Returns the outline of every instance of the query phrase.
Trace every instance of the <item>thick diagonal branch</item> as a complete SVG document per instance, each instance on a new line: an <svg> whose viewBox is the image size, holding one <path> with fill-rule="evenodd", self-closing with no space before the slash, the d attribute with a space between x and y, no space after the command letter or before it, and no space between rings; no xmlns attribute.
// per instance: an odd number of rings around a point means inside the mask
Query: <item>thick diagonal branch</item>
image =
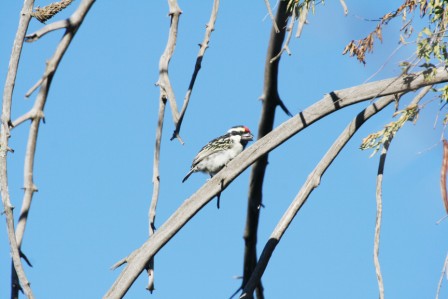
<svg viewBox="0 0 448 299"><path fill-rule="evenodd" d="M103 298L122 298L133 283L145 268L149 260L197 213L220 192L225 188L241 173L261 157L274 149L305 128L333 112L357 103L389 95L415 90L425 86L444 82L448 82L448 72L443 68L438 68L433 77L425 79L422 73L408 75L369 83L329 93L322 99L300 113L286 121L241 153L216 175L205 184L194 194L187 199L155 233L140 247L128 255L127 264Z"/></svg>
<svg viewBox="0 0 448 299"><path fill-rule="evenodd" d="M364 110L351 122L333 144L315 168L310 174L294 200L286 211L274 230L264 248L259 261L250 279L244 288L241 298L249 299L253 297L252 293L267 266L271 256L277 245L297 213L306 201L311 193L320 183L322 176L343 148L362 124L389 104L395 100L394 95L381 99Z"/></svg>
<svg viewBox="0 0 448 299"><path fill-rule="evenodd" d="M261 278L266 268L272 254L284 233L294 218L297 213L306 201L313 190L317 188L324 173L328 168L339 153L359 128L364 123L370 118L392 102L397 100L401 95L409 90L404 89L393 95L382 98L364 110L348 125L344 131L333 144L329 150L309 176L296 197L279 222L265 246L258 263L247 285L243 290L243 294L240 298L246 299L251 298L254 289ZM432 86L430 85L424 87L418 95L411 101L410 105L416 105L428 92ZM397 82L392 81L388 86Z"/></svg>

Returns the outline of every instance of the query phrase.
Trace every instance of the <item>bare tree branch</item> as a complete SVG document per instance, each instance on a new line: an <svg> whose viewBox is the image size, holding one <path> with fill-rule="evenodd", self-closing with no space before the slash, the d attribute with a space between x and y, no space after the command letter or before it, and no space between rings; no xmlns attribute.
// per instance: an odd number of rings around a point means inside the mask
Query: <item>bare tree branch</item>
<svg viewBox="0 0 448 299"><path fill-rule="evenodd" d="M275 114L276 107L279 103L283 104L278 93L278 71L280 59L271 62L271 58L275 56L281 49L286 33L286 27L288 19L287 6L286 1L280 1L276 16L275 23L280 25L281 30L277 33L275 27L272 27L269 42L265 64L263 93L260 98L263 104L258 127L258 140L273 130ZM262 205L262 189L268 158L267 154L255 162L251 169L251 173L249 181L249 186L248 202L246 218L246 223L243 236L244 242L244 258L242 287L246 284L257 262L257 254L256 249L260 208ZM261 299L263 295L261 281L257 289L257 298Z"/></svg>
<svg viewBox="0 0 448 299"><path fill-rule="evenodd" d="M389 104L395 100L395 97L390 96L381 99L364 110L351 122L333 144L318 164L310 174L292 203L286 211L274 230L264 248L259 261L252 274L248 282L243 289L243 293L240 298L253 298L253 291L265 270L272 254L280 240L299 210L306 201L313 190L319 186L322 176L343 148L362 124Z"/></svg>
<svg viewBox="0 0 448 299"><path fill-rule="evenodd" d="M342 6L344 11L344 15L348 15L348 8L344 0L340 0L340 2Z"/></svg>
<svg viewBox="0 0 448 299"><path fill-rule="evenodd" d="M153 192L150 206L148 214L149 224L149 236L153 235L155 231L155 226L156 210L158 202L160 183L159 165L160 163L160 152L164 118L166 103L167 99L169 100L171 107L174 123L178 121L179 117L174 93L169 79L168 72L169 63L174 52L177 39L177 33L180 14L182 13L177 3L177 0L168 0L169 10L169 14L171 18L169 34L166 47L159 60L159 79L156 85L159 86L160 93L159 98L159 102L158 123L156 131L156 141L154 153L153 168ZM154 290L154 257L151 257L146 266L146 270L148 275L148 281L147 290L152 293ZM177 133L176 137L183 143L179 135Z"/></svg>
<svg viewBox="0 0 448 299"><path fill-rule="evenodd" d="M29 298L34 298L29 282L24 271L20 256L20 252L15 235L13 211L13 207L10 200L10 196L8 187L7 160L7 153L10 149L8 143L10 136L11 114L12 100L13 92L25 35L31 19L31 13L34 2L33 0L25 0L21 12L18 29L14 41L7 75L3 93L0 138L0 185L3 207L5 215L13 267L16 275L12 275L11 279L19 280L25 295ZM20 283L12 281L12 288L20 288Z"/></svg>
<svg viewBox="0 0 448 299"><path fill-rule="evenodd" d="M257 282L262 276L271 256L282 236L297 213L306 201L310 194L320 183L321 177L332 162L360 126L372 116L379 112L390 103L397 100L396 95L380 99L376 104L371 105L358 115L344 131L335 142L310 175L300 191L278 224L265 246L259 261L249 281L243 290L243 295L239 298L253 298L252 294ZM416 105L433 86L426 86L421 91L413 100L410 105ZM410 90L403 90L396 93L400 95ZM387 86L396 83L396 81L391 81Z"/></svg>
<svg viewBox="0 0 448 299"><path fill-rule="evenodd" d="M377 278L379 293L379 298L384 299L384 285L379 259L380 233L381 235L382 209L382 184L385 164L388 151L391 142L395 134L391 134L385 142L384 142L380 158L377 176L376 193L376 200L377 210L375 226L374 244L373 255L375 269ZM414 97L414 98L408 106L411 107L417 105L430 90L434 86L430 85L421 89L418 95Z"/></svg>
<svg viewBox="0 0 448 299"><path fill-rule="evenodd" d="M37 190L33 180L33 172L37 138L40 122L44 117L43 111L47 98L52 79L62 58L90 8L95 1L93 0L83 0L80 4L78 8L68 20L71 25L66 31L63 37L57 47L55 52L52 57L47 63L46 69L40 83L40 89L33 107L30 111L26 113L15 122L15 125L18 125L29 119L31 123L28 139L25 158L24 175L24 188L25 192L23 198L21 211L15 234L19 251L20 250L26 226L33 195ZM19 288L14 286L19 284L13 280L12 296L16 298Z"/></svg>
<svg viewBox="0 0 448 299"><path fill-rule="evenodd" d="M288 55L292 55L289 49L289 45L292 35L293 25L294 27L296 14L296 9L292 9L292 15L290 19L289 25L286 30L287 32L288 30L288 35L284 44L276 56L272 57L269 62L272 63L280 58L282 54L286 51ZM278 11L281 9L285 9L285 11L280 13L282 15L284 14L286 17L286 21L287 23L287 18L288 16L286 10L286 6L284 5L279 5ZM284 30L282 27L282 31L284 32ZM285 25L286 27L286 22ZM272 38L272 33L271 36Z"/></svg>
<svg viewBox="0 0 448 299"><path fill-rule="evenodd" d="M306 23L309 10L311 3L311 1L307 2L304 2L303 7L300 13L298 21L298 26L297 31L295 37L298 38L300 37L303 29L303 27L305 24Z"/></svg>
<svg viewBox="0 0 448 299"><path fill-rule="evenodd" d="M36 41L48 33L61 29L70 27L70 24L68 20L60 20L47 25L43 27L37 31L33 33L28 35L25 37L25 41L31 43Z"/></svg>
<svg viewBox="0 0 448 299"><path fill-rule="evenodd" d="M175 129L171 138L172 141L175 138L179 138L180 128L188 106L193 88L202 63L203 57L208 47L211 35L214 30L218 11L220 2L220 0L214 0L214 2L210 18L208 24L206 25L206 29L205 36L203 41L200 45L200 49L197 57L195 67L184 101L177 123L175 123Z"/></svg>
<svg viewBox="0 0 448 299"><path fill-rule="evenodd" d="M324 98L282 124L241 153L236 158L229 162L227 166L206 183L194 194L184 201L181 205L161 227L140 247L134 251L126 258L127 264L103 298L122 298L133 283L145 268L150 259L199 211L220 192L224 189L243 171L256 161L302 130L325 116L350 105L377 98L418 89L425 86L448 81L448 74L444 68L438 68L433 77L425 79L422 73L418 73L369 83L329 93Z"/></svg>
<svg viewBox="0 0 448 299"><path fill-rule="evenodd" d="M33 180L33 170L35 153L37 137L40 120L44 118L43 110L46 102L52 79L62 58L72 41L76 33L95 0L83 0L77 9L68 20L71 25L67 30L57 47L54 54L47 62L47 66L42 79L41 88L34 105L32 109L14 123L17 125L28 119L31 120L30 134L28 140L25 162L24 177L24 184L25 192L23 200L23 204L21 214L17 228L17 239L20 245L26 225L26 221L33 194L36 190Z"/></svg>
<svg viewBox="0 0 448 299"><path fill-rule="evenodd" d="M9 63L9 66L5 85L3 94L2 113L2 123L5 131L1 133L4 138L9 138L9 128L12 102L12 98L18 67L23 45L23 43L28 26L31 19L31 14L34 3L34 0L25 0L22 10L18 28L15 39L14 40L12 52ZM7 143L2 143L2 147L7 145Z"/></svg>
<svg viewBox="0 0 448 299"><path fill-rule="evenodd" d="M166 104L166 100L162 98L162 94L161 93L159 100L158 125L156 131L156 140L154 153L153 170L153 193L150 206L149 213L149 236L153 235L155 231L155 225L156 211L158 200L159 195L160 179L159 169L160 161L160 152L164 118ZM149 279L147 289L152 293L154 289L154 258L151 258L148 264L147 271Z"/></svg>
<svg viewBox="0 0 448 299"><path fill-rule="evenodd" d="M441 170L440 183L442 199L445 209L445 211L448 215L448 200L447 185L446 187L447 181L448 160L448 141L445 139L443 139L443 157Z"/></svg>
<svg viewBox="0 0 448 299"><path fill-rule="evenodd" d="M182 12L178 5L177 0L168 0L169 10L169 15L171 19L168 41L165 49L160 59L159 64L159 78L156 84L160 89L163 99L167 99L170 105L174 124L176 124L179 120L179 114L176 101L174 92L168 75L168 71L169 63L174 52L177 39L177 35L178 29L179 19ZM178 140L183 144L183 142L179 135L177 135Z"/></svg>
<svg viewBox="0 0 448 299"><path fill-rule="evenodd" d="M444 277L447 271L448 263L448 253L445 259L441 273L441 274L438 285L435 299L439 299L440 292L443 280Z"/></svg>
<svg viewBox="0 0 448 299"><path fill-rule="evenodd" d="M12 122L12 128L14 128L18 126L24 122L30 120L34 117L35 111L33 111L32 109L22 115Z"/></svg>
<svg viewBox="0 0 448 299"><path fill-rule="evenodd" d="M265 0L265 4L268 11L268 13L273 24L273 27L276 33L279 33L280 31L277 24L272 11L269 0Z"/></svg>
<svg viewBox="0 0 448 299"><path fill-rule="evenodd" d="M380 264L379 259L379 255L380 235L381 231L382 209L382 185L384 169L387 154L390 143L394 137L391 135L388 140L384 143L381 154L379 164L377 177L376 190L376 200L377 210L375 226L374 246L373 255L375 269L377 278L379 293L379 298L384 299L384 287L383 278L381 272Z"/></svg>

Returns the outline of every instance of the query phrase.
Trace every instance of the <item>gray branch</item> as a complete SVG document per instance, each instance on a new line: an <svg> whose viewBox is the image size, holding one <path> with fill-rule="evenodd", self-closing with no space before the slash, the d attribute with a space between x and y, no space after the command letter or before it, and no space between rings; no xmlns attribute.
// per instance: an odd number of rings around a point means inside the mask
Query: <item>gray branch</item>
<svg viewBox="0 0 448 299"><path fill-rule="evenodd" d="M34 3L34 0L26 0L23 5L18 28L14 41L7 75L3 93L1 122L0 143L0 182L1 194L4 212L6 218L6 222L11 255L12 256L13 272L10 277L13 281L16 277L16 283L12 282L12 288L20 289L18 279L25 294L28 298L34 298L30 284L26 276L21 262L20 251L15 235L13 211L13 207L10 200L10 196L8 187L7 156L9 149L8 141L10 137L11 115L12 100L13 92L25 35L31 19L31 14Z"/></svg>
<svg viewBox="0 0 448 299"><path fill-rule="evenodd" d="M26 120L31 120L31 122L26 150L24 168L24 188L25 192L23 198L21 211L15 234L15 238L19 252L21 246L26 226L33 195L37 190L33 180L34 163L35 157L37 139L40 123L44 116L43 110L45 105L52 80L62 58L74 37L78 29L81 25L88 11L95 1L93 0L83 0L80 4L78 8L66 22L70 24L52 56L48 61L46 65L46 69L43 75L35 89L40 85L40 89L35 102L33 108L15 121L13 125L20 125ZM13 278L13 282L12 296L17 298L19 289L17 281L14 280L18 277L23 288L24 284L21 279L14 261ZM15 275L14 271L17 271L17 276ZM6 178L6 174L2 177Z"/></svg>
<svg viewBox="0 0 448 299"><path fill-rule="evenodd" d="M425 79L421 73L407 75L369 83L329 93L321 100L283 123L244 151L233 160L221 171L211 179L181 205L161 227L141 247L137 249L128 256L127 263L119 276L103 298L122 298L133 283L142 272L151 258L197 213L210 201L225 188L241 173L262 156L279 146L293 136L325 116L350 105L386 96L418 89L425 86L448 81L448 73L442 68L438 68L433 77Z"/></svg>
<svg viewBox="0 0 448 299"><path fill-rule="evenodd" d="M240 298L249 299L253 298L253 291L261 278L278 243L296 215L308 198L312 191L319 186L322 176L347 143L364 122L395 100L395 96L390 96L380 99L377 103L373 104L361 112L346 128L333 144L315 168L310 174L297 195L286 211L274 230L266 244L251 277L246 285Z"/></svg>

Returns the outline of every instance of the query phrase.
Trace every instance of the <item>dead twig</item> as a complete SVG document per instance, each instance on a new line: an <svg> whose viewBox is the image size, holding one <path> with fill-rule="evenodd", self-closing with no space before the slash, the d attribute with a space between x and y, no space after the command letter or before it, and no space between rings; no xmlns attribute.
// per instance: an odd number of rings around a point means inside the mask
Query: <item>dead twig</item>
<svg viewBox="0 0 448 299"><path fill-rule="evenodd" d="M448 214L448 195L447 190L446 183L448 164L448 142L445 138L443 141L443 156L441 172L440 183L442 198L446 213Z"/></svg>
<svg viewBox="0 0 448 299"><path fill-rule="evenodd" d="M376 189L376 203L377 209L375 227L374 244L373 257L378 286L379 292L379 298L384 299L384 286L383 279L380 266L379 257L379 251L380 239L382 216L382 185L384 169L387 154L390 143L393 139L393 135L390 135L387 141L383 145L379 163L377 178Z"/></svg>
<svg viewBox="0 0 448 299"><path fill-rule="evenodd" d="M342 6L344 11L344 15L346 15L347 17L348 13L348 8L344 0L340 0L340 2Z"/></svg>
<svg viewBox="0 0 448 299"><path fill-rule="evenodd" d="M297 31L295 37L298 38L300 37L303 29L303 27L306 23L309 10L311 3L312 2L305 2L303 7L300 13L298 21L298 26Z"/></svg>
<svg viewBox="0 0 448 299"><path fill-rule="evenodd" d="M214 30L218 12L220 0L214 0L213 6L209 21L206 26L206 30L203 42L200 45L200 49L196 60L195 67L184 101L177 123L175 123L175 129L171 138L172 141L175 138L180 138L179 134L183 119L185 115L190 99L197 76L201 67L202 61L209 44L211 35Z"/></svg>
<svg viewBox="0 0 448 299"><path fill-rule="evenodd" d="M280 31L277 24L273 14L269 0L265 0L265 4L268 11L269 16L273 24L273 27L276 33L279 33Z"/></svg>
<svg viewBox="0 0 448 299"><path fill-rule="evenodd" d="M447 271L448 263L448 253L445 259L441 273L441 274L438 285L435 299L439 299L439 296L443 281L443 279Z"/></svg>
<svg viewBox="0 0 448 299"><path fill-rule="evenodd" d="M289 49L289 45L292 35L292 31L295 23L296 11L295 7L292 11L292 15L290 18L289 24L286 30L288 33L286 40L283 46L280 51L277 55L270 59L270 63L272 63L281 57L281 56L285 51L289 54L287 55L291 55L291 53Z"/></svg>
<svg viewBox="0 0 448 299"><path fill-rule="evenodd" d="M160 97L159 101L158 124L156 131L156 138L154 154L153 165L153 192L149 212L149 236L153 235L155 231L155 226L156 210L159 196L160 180L159 166L160 164L160 155L161 141L163 128L164 116L166 104L166 100ZM147 289L152 293L154 289L154 258L151 258L148 264L147 270L148 278L148 284Z"/></svg>
<svg viewBox="0 0 448 299"><path fill-rule="evenodd" d="M168 74L169 63L171 59L175 49L177 38L179 19L182 12L178 5L177 0L168 0L169 10L169 15L171 19L168 39L167 44L163 53L159 61L159 78L156 84L160 89L161 98L167 100L170 105L174 124L177 124L179 120L179 114L176 101L175 96ZM177 135L178 140L183 144L183 142L179 135Z"/></svg>
<svg viewBox="0 0 448 299"><path fill-rule="evenodd" d="M38 40L45 35L50 32L65 28L69 28L70 24L68 20L60 20L47 25L35 32L30 34L25 37L25 41L30 43L34 42Z"/></svg>

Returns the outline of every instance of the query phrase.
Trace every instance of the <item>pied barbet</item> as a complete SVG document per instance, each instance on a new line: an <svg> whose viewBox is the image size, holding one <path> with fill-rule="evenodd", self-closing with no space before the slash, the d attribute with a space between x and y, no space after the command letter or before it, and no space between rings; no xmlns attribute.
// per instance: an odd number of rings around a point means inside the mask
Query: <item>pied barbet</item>
<svg viewBox="0 0 448 299"><path fill-rule="evenodd" d="M226 134L212 140L202 148L193 160L190 170L181 182L185 182L189 177L189 176L195 172L202 172L207 173L212 177L217 173L230 161L243 151L249 141L253 141L253 136L250 131L246 126L238 125L240 126L235 126L229 129Z"/></svg>

